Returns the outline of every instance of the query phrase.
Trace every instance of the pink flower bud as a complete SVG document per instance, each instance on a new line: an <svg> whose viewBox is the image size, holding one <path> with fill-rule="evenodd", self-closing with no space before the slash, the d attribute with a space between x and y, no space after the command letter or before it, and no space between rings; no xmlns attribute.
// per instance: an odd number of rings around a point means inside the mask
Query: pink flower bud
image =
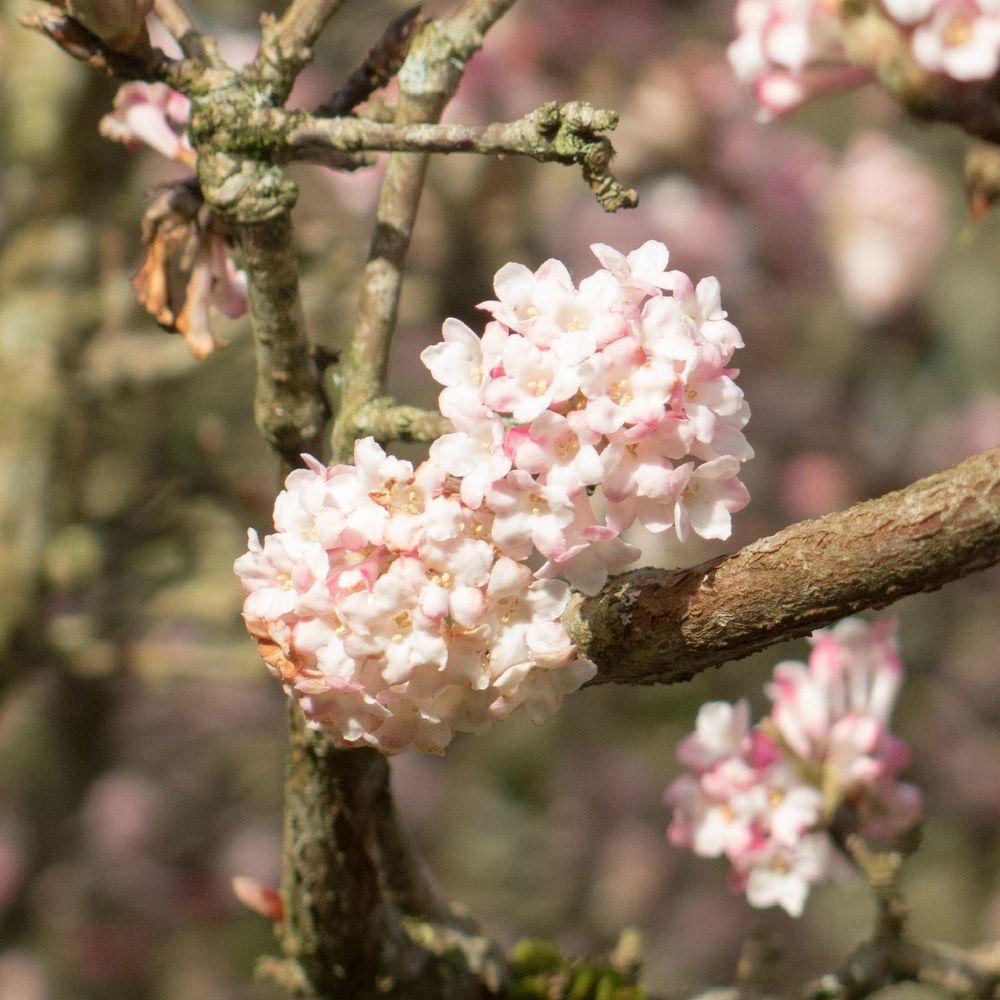
<svg viewBox="0 0 1000 1000"><path fill-rule="evenodd" d="M146 18L153 7L153 0L66 0L65 5L67 11L73 18L99 38L111 49L117 51L127 51L135 48L144 40L148 40L146 29Z"/></svg>
<svg viewBox="0 0 1000 1000"><path fill-rule="evenodd" d="M279 894L275 889L264 886L252 878L244 876L235 876L232 881L233 893L240 902L254 912L266 918L276 922L283 919L284 912L282 900Z"/></svg>

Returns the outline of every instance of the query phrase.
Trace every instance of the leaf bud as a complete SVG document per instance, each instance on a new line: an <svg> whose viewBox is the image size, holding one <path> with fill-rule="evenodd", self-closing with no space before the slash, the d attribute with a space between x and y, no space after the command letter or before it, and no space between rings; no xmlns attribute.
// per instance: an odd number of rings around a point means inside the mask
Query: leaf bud
<svg viewBox="0 0 1000 1000"><path fill-rule="evenodd" d="M65 0L65 8L68 14L100 39L112 50L124 52L137 48L144 42L149 43L145 20L153 7L153 0Z"/></svg>

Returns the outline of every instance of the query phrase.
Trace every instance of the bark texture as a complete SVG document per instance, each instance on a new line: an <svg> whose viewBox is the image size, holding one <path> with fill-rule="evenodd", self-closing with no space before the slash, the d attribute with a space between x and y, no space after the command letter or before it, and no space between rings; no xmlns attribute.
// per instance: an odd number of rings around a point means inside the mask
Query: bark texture
<svg viewBox="0 0 1000 1000"><path fill-rule="evenodd" d="M683 571L640 569L612 579L596 597L575 599L563 619L582 653L598 663L599 672L593 683L653 684L683 681L703 670L797 637L863 609L879 609L909 594L938 589L945 583L1000 562L1000 448L995 448L902 489L818 519L800 522L733 553Z"/></svg>

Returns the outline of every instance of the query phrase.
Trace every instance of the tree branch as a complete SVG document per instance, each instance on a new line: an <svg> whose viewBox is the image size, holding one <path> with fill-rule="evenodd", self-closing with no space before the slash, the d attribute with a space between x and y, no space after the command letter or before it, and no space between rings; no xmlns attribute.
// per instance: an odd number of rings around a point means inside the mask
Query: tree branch
<svg viewBox="0 0 1000 1000"><path fill-rule="evenodd" d="M327 23L343 5L346 0L292 0L279 22L262 18L262 43L253 67L260 80L270 82L279 101L286 99L297 75L311 60L313 46Z"/></svg>
<svg viewBox="0 0 1000 1000"><path fill-rule="evenodd" d="M301 453L320 454L328 410L307 334L300 296L296 256L290 214L287 210L264 222L236 224L235 228L248 278L250 309L257 365L257 379L254 410L257 423L266 439L289 467L301 465Z"/></svg>
<svg viewBox="0 0 1000 1000"><path fill-rule="evenodd" d="M380 393L396 318L405 262L428 163L428 153L395 153L390 157L380 195L375 230L362 280L357 321L351 347L338 375L341 385L341 403L330 435L334 460L344 460L350 453L355 435L355 413ZM437 121L460 82L466 62L481 47L484 32L511 6L515 0L468 0L452 18L427 24L411 43L409 53L399 73L400 96L396 106L396 126Z"/></svg>
<svg viewBox="0 0 1000 1000"><path fill-rule="evenodd" d="M155 0L154 12L177 42L186 57L200 59L206 58L206 39L197 29L178 0Z"/></svg>
<svg viewBox="0 0 1000 1000"><path fill-rule="evenodd" d="M818 519L800 522L729 555L680 571L640 569L612 579L595 598L575 597L563 619L580 652L597 663L600 671L592 683L652 684L685 681L701 671L797 637L865 608L881 608L908 594L938 589L945 583L1000 562L1000 448L995 448L900 490Z"/></svg>
<svg viewBox="0 0 1000 1000"><path fill-rule="evenodd" d="M396 441L430 443L443 435L454 431L454 427L448 419L438 412L414 406L396 404L390 397L377 397L355 414L355 436L360 437L370 435L383 444Z"/></svg>
<svg viewBox="0 0 1000 1000"><path fill-rule="evenodd" d="M166 57L159 49L148 48L138 53L117 52L109 48L97 37L72 18L52 7L28 14L18 15L17 20L21 26L45 35L73 58L85 63L105 75L126 80L163 81L175 85L178 79L179 63Z"/></svg>
<svg viewBox="0 0 1000 1000"><path fill-rule="evenodd" d="M881 4L870 0L862 2L842 5L840 16L846 53L851 62L870 71L890 94L903 111L923 121L942 121L957 125L969 134L1000 145L1000 73L989 80L958 81L926 69L912 57L910 31L887 16Z"/></svg>
<svg viewBox="0 0 1000 1000"><path fill-rule="evenodd" d="M336 117L349 114L354 108L378 89L386 85L399 70L409 49L409 44L417 30L424 25L425 21L419 5L409 9L390 22L377 43L373 46L360 66L354 70L345 83L327 103L315 110L314 115L322 117Z"/></svg>
<svg viewBox="0 0 1000 1000"><path fill-rule="evenodd" d="M637 204L636 191L624 188L610 173L609 167L614 151L610 141L600 134L616 127L618 117L614 112L596 109L582 101L561 105L551 102L516 121L479 127L456 124L389 124L354 118L306 118L284 130L287 145L281 154L283 159L314 158L322 150L365 151L378 150L445 153L468 152L489 155L524 155L541 162L579 164L603 207L609 212Z"/></svg>

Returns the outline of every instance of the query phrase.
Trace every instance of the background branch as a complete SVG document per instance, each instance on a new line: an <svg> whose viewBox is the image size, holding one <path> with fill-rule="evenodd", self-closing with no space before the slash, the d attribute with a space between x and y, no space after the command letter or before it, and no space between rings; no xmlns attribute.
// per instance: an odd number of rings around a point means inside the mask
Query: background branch
<svg viewBox="0 0 1000 1000"><path fill-rule="evenodd" d="M329 101L314 112L315 116L334 117L348 114L376 90L386 85L399 70L407 54L412 37L425 22L419 5L407 10L390 23L377 43L373 46L360 66L353 72L345 83Z"/></svg>
<svg viewBox="0 0 1000 1000"><path fill-rule="evenodd" d="M866 608L881 608L909 594L939 589L944 583L1000 562L1000 448L995 448L897 491L815 520L800 522L733 553L682 571L640 569L612 579L596 597L575 599L563 619L581 652L599 665L594 683L652 684L686 680L703 670L799 636Z"/></svg>

